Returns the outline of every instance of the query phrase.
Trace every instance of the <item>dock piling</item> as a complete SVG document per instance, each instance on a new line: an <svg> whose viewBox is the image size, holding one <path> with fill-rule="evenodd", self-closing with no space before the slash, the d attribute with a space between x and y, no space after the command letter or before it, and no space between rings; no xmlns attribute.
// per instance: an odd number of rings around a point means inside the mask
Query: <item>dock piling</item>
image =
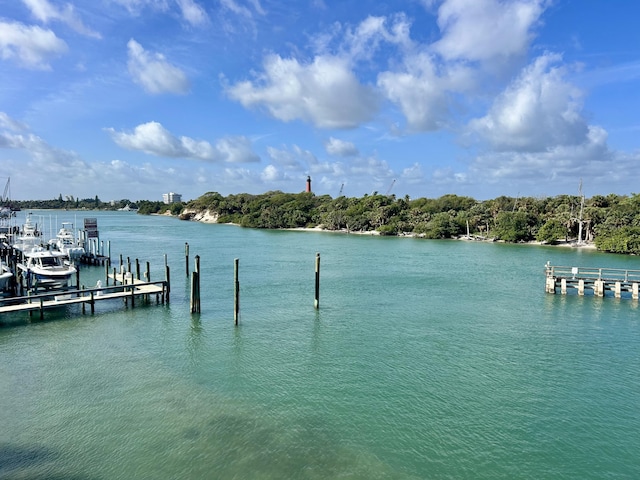
<svg viewBox="0 0 640 480"><path fill-rule="evenodd" d="M315 266L315 291L314 308L317 309L319 308L319 304L320 282L320 252L316 253Z"/></svg>
<svg viewBox="0 0 640 480"><path fill-rule="evenodd" d="M239 293L240 289L239 278L239 260L237 257L234 261L234 322L236 326L238 326L239 320L240 298Z"/></svg>

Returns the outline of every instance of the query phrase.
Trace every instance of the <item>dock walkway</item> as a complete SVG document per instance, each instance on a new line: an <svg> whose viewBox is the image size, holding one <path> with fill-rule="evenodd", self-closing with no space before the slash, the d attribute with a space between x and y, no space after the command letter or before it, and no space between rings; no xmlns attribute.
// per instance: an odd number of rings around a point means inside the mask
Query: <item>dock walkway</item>
<svg viewBox="0 0 640 480"><path fill-rule="evenodd" d="M576 290L579 296L591 291L596 296L604 297L606 291L612 291L615 298L621 298L625 292L630 295L633 300L639 300L640 270L634 270L586 267L552 266L549 262L545 265L546 283L545 288L546 292L555 294L559 288L561 294L566 294L570 290Z"/></svg>
<svg viewBox="0 0 640 480"><path fill-rule="evenodd" d="M122 275L109 275L108 279L113 281L112 285L103 286L92 288L49 292L19 297L0 298L0 314L7 313L25 311L31 315L34 311L39 311L40 318L44 317L44 310L80 303L84 314L86 305L89 305L91 313L95 313L95 304L99 301L118 299L123 299L126 304L130 303L132 308L135 308L136 300L142 298L147 299L152 295L156 295L156 303L168 301L168 281L145 282L130 277L126 278Z"/></svg>

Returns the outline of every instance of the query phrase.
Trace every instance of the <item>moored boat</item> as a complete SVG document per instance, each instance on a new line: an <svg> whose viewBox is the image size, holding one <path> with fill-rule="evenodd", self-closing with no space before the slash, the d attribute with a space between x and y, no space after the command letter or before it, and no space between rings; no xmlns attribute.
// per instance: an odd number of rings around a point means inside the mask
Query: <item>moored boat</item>
<svg viewBox="0 0 640 480"><path fill-rule="evenodd" d="M71 260L77 260L85 254L85 249L76 238L74 233L73 224L69 222L63 222L62 225L55 238L49 239L49 245L60 252L66 255Z"/></svg>
<svg viewBox="0 0 640 480"><path fill-rule="evenodd" d="M70 279L77 271L76 267L72 264L65 261L65 255L61 252L42 249L34 249L30 251L23 252L24 258L23 262L16 264L26 277L28 286L37 288L41 287L46 288L64 288L69 286Z"/></svg>
<svg viewBox="0 0 640 480"><path fill-rule="evenodd" d="M5 291L9 287L9 283L13 275L11 270L4 262L0 262L0 291Z"/></svg>

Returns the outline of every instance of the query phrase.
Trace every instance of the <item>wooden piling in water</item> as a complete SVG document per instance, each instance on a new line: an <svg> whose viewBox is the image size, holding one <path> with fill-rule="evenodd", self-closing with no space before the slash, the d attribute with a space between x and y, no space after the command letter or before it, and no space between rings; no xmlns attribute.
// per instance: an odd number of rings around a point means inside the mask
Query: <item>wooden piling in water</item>
<svg viewBox="0 0 640 480"><path fill-rule="evenodd" d="M199 275L200 271L199 264L200 258L197 254L195 257L195 267L191 279L191 288L190 305L190 309L191 313L201 313L200 296L200 284Z"/></svg>
<svg viewBox="0 0 640 480"><path fill-rule="evenodd" d="M186 278L189 278L189 246L188 242L185 242L185 264Z"/></svg>
<svg viewBox="0 0 640 480"><path fill-rule="evenodd" d="M236 326L238 326L239 320L240 299L239 294L240 287L239 282L239 260L237 257L234 261L234 322Z"/></svg>
<svg viewBox="0 0 640 480"><path fill-rule="evenodd" d="M314 308L317 309L319 308L320 280L320 253L316 253L315 268L315 291Z"/></svg>

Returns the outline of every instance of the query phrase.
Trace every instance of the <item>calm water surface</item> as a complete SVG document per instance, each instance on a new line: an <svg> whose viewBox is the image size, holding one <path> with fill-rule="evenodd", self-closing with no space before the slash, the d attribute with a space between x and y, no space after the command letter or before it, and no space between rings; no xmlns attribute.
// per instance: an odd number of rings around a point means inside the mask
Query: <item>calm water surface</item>
<svg viewBox="0 0 640 480"><path fill-rule="evenodd" d="M151 263L151 280L163 278L165 253L171 268L171 303L125 309L120 303L98 303L94 315L81 315L78 307L45 314L47 320L24 325L25 314L0 319L16 325L0 329L0 479L157 479L161 478L314 479L567 479L640 478L640 326L638 304L630 300L544 294L544 264L640 269L640 259L569 249L317 233L249 230L223 225L207 225L122 212L93 214L116 262L119 253ZM184 256L184 242L190 243L190 257L201 256L202 314L190 315ZM241 325L233 326L233 258L240 258ZM320 310L313 309L315 252L322 253ZM88 286L105 277L103 267L82 269L81 282ZM47 222L80 221L83 215L72 212L45 212Z"/></svg>

